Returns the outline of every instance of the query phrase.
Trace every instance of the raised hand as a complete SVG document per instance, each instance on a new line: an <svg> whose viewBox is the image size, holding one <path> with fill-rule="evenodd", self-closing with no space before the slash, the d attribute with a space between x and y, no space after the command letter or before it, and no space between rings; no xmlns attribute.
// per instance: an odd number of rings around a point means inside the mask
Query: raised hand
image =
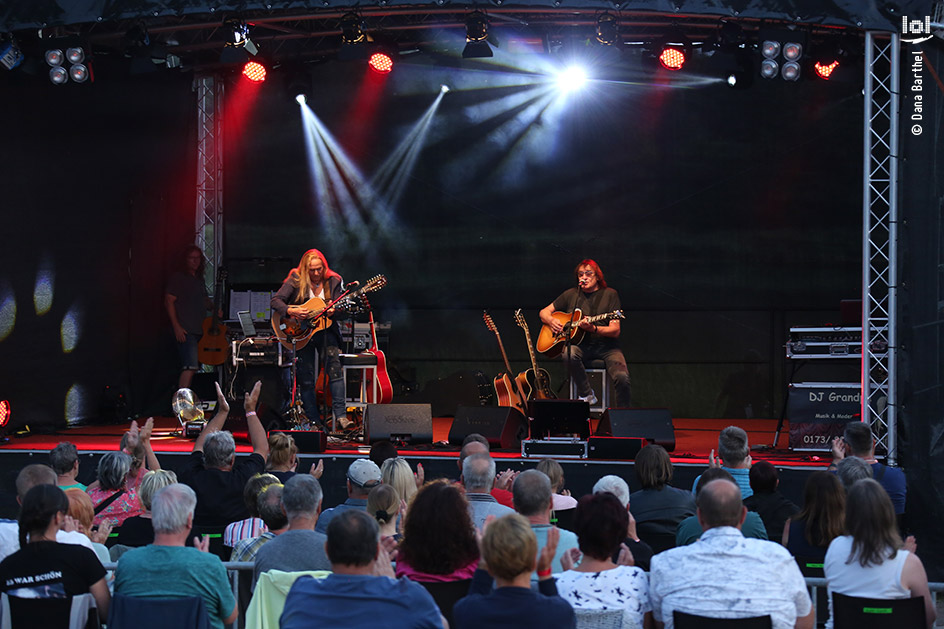
<svg viewBox="0 0 944 629"><path fill-rule="evenodd" d="M244 404L245 413L255 412L260 394L262 385L261 380L257 380L254 385L251 391L246 393Z"/></svg>
<svg viewBox="0 0 944 629"><path fill-rule="evenodd" d="M324 464L322 459L319 459L317 465L313 464L310 469L309 474L316 479L320 479L323 473L324 469Z"/></svg>
<svg viewBox="0 0 944 629"><path fill-rule="evenodd" d="M633 556L629 548L624 543L620 545L620 549L617 560L617 565L630 566L630 567L635 565Z"/></svg>
<svg viewBox="0 0 944 629"><path fill-rule="evenodd" d="M229 405L223 392L220 386L219 382L215 382L215 386L217 395L217 413L228 413L230 409Z"/></svg>
<svg viewBox="0 0 944 629"><path fill-rule="evenodd" d="M210 540L209 536L204 535L202 536L194 536L194 547L201 552L209 552Z"/></svg>

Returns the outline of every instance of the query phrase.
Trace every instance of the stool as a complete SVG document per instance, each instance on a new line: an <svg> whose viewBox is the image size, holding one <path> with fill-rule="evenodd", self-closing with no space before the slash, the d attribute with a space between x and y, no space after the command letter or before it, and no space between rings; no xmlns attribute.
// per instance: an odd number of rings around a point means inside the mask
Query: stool
<svg viewBox="0 0 944 629"><path fill-rule="evenodd" d="M596 359L591 361L589 365L585 368L590 386L594 392L598 397L597 405L591 406L590 413L602 413L609 407L610 393L612 386L605 367L605 361ZM578 392L577 392L575 383L572 379L570 382L570 399L578 399Z"/></svg>
<svg viewBox="0 0 944 629"><path fill-rule="evenodd" d="M368 375L372 377L372 395L370 399L377 400L380 395L379 384L377 380L377 359L375 355L367 353L360 354L341 354L340 359L345 387L345 399L348 405L363 408L368 404L367 379ZM348 372L353 370L359 372L360 382L359 391L356 396L348 388Z"/></svg>

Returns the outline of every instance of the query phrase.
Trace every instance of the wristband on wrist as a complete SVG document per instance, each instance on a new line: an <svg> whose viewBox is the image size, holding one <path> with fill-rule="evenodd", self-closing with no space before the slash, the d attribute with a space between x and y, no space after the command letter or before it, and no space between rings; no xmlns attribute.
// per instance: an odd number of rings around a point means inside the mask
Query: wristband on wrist
<svg viewBox="0 0 944 629"><path fill-rule="evenodd" d="M246 413L247 418L250 415L256 416L258 414L254 411L250 411Z"/></svg>
<svg viewBox="0 0 944 629"><path fill-rule="evenodd" d="M552 571L551 567L547 569L542 571L538 571L537 574L539 578L543 578L551 576L552 572Z"/></svg>

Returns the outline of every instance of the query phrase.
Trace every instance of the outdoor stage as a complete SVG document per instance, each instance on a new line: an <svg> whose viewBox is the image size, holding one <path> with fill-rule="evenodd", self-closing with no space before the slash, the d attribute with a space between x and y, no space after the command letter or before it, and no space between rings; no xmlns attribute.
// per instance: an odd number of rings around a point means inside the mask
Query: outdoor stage
<svg viewBox="0 0 944 629"><path fill-rule="evenodd" d="M19 469L30 463L47 463L47 453L60 441L72 441L81 453L79 481L88 483L94 480L98 460L103 453L116 450L126 425L87 425L50 434L36 434L14 438L0 447L0 473L3 483L0 499L0 517L14 517L16 510L14 480ZM734 424L746 429L753 447L772 444L778 420L673 419L677 447L670 454L675 467L674 486L688 489L707 466L710 451L717 446L718 433L726 426ZM830 460L828 452L793 452L786 449L790 427L786 422L779 441L780 449L752 450L752 460L768 460L780 470L780 490L794 502L801 505L803 485L810 472L825 468ZM319 454L300 453L298 471L305 471L320 458L325 461L325 472L322 478L326 507L345 500L345 475L350 459L367 456L370 447L364 443L331 441L327 451ZM422 464L427 478L458 477L457 463L459 447L447 444L452 417L433 417L433 444L400 447L400 454L408 459L413 467ZM599 459L558 459L564 468L567 488L576 496L588 493L597 479L609 473L625 478L633 491L639 489L631 460ZM175 418L157 417L151 444L164 469L179 469L192 449L194 441L177 435L181 427ZM520 451L492 450L498 469L525 469L535 466L539 458L523 458ZM247 442L237 441L237 453L252 452Z"/></svg>

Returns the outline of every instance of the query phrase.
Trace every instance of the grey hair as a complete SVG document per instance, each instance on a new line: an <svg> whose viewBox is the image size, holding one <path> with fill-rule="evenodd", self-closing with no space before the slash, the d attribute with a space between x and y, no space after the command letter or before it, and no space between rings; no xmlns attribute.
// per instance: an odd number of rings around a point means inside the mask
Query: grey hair
<svg viewBox="0 0 944 629"><path fill-rule="evenodd" d="M630 496L629 487L625 480L618 476L614 475L606 475L597 481L592 490L592 494L607 493L614 495L620 502L625 509L629 504Z"/></svg>
<svg viewBox="0 0 944 629"><path fill-rule="evenodd" d="M116 451L105 454L100 461L98 467L98 479L102 488L106 490L117 490L123 487L131 465L131 457L124 452Z"/></svg>
<svg viewBox="0 0 944 629"><path fill-rule="evenodd" d="M221 468L229 464L235 453L235 442L232 433L229 431L222 430L212 432L206 436L203 447L206 466L212 468Z"/></svg>
<svg viewBox="0 0 944 629"><path fill-rule="evenodd" d="M466 489L478 489L483 488L490 491L493 485L496 473L496 464L489 454L485 453L476 453L464 458L462 470L463 484Z"/></svg>
<svg viewBox="0 0 944 629"><path fill-rule="evenodd" d="M742 428L735 426L729 426L721 431L719 438L719 453L724 463L728 463L734 465L740 464L749 456L750 452L747 433Z"/></svg>
<svg viewBox="0 0 944 629"><path fill-rule="evenodd" d="M60 443L50 451L50 464L53 470L59 475L66 474L72 470L78 458L78 452L76 446L70 442L66 441Z"/></svg>
<svg viewBox="0 0 944 629"><path fill-rule="evenodd" d="M138 489L137 494L143 508L147 511L151 511L153 497L157 491L169 485L177 482L177 477L174 471L168 470L157 470L147 472L141 481Z"/></svg>
<svg viewBox="0 0 944 629"><path fill-rule="evenodd" d="M189 486L178 483L173 483L157 491L154 495L152 501L152 522L155 533L161 533L170 534L179 532L187 526L188 517L193 515L197 501L196 493Z"/></svg>
<svg viewBox="0 0 944 629"><path fill-rule="evenodd" d="M319 482L313 476L306 474L296 474L285 483L282 492L282 504L289 521L300 516L313 516L317 511L323 497L323 492Z"/></svg>
<svg viewBox="0 0 944 629"><path fill-rule="evenodd" d="M873 470L869 464L863 459L855 456L847 456L839 461L837 465L837 475L840 481L847 492L857 480L873 478L874 474Z"/></svg>
<svg viewBox="0 0 944 629"><path fill-rule="evenodd" d="M533 469L522 472L515 478L512 489L513 493L513 502L515 510L523 516L533 516L545 512L549 507L552 495L552 491L549 477L545 474Z"/></svg>

